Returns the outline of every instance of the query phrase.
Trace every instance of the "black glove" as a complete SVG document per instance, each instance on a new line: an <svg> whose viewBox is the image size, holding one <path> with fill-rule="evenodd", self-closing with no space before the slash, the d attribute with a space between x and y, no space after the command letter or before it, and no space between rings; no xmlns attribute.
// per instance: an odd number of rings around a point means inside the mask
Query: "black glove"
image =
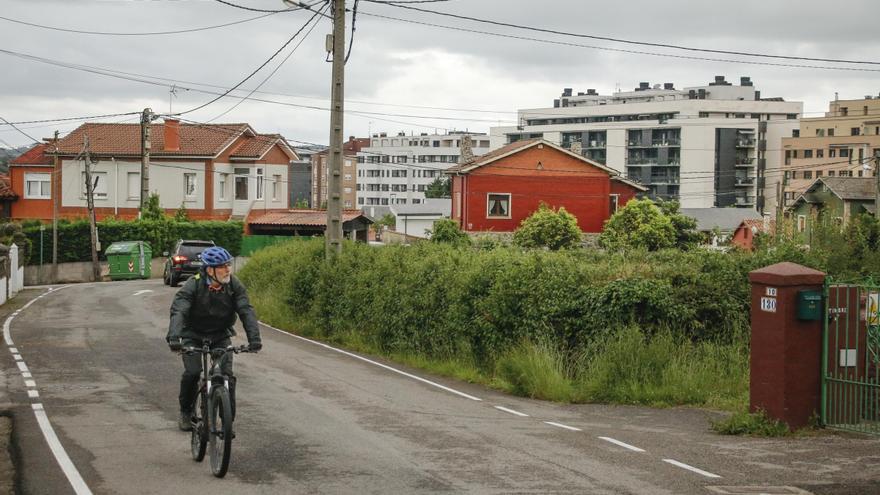
<svg viewBox="0 0 880 495"><path fill-rule="evenodd" d="M182 349L182 342L178 339L169 339L168 342L169 347L172 352L180 352Z"/></svg>
<svg viewBox="0 0 880 495"><path fill-rule="evenodd" d="M257 352L261 350L263 346L261 342L253 342L248 344L248 350L251 352Z"/></svg>

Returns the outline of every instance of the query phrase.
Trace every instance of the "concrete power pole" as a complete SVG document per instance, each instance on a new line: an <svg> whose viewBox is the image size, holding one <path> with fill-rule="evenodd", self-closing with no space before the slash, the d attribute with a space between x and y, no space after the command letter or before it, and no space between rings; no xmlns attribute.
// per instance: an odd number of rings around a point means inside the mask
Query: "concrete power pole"
<svg viewBox="0 0 880 495"><path fill-rule="evenodd" d="M876 155L874 159L875 164L874 168L875 188L875 217L880 218L880 155Z"/></svg>
<svg viewBox="0 0 880 495"><path fill-rule="evenodd" d="M58 277L57 255L58 251L58 232L57 228L59 195L62 189L59 183L60 171L58 166L59 162L58 153L59 130L54 132L54 140L53 144L55 152L53 162L53 179L51 183L52 187L53 216L52 227L52 268L51 279L53 283L57 283Z"/></svg>
<svg viewBox="0 0 880 495"><path fill-rule="evenodd" d="M151 139L151 130L152 112L150 108L145 108L142 113L141 124L141 169L140 173L141 179L140 210L139 208L138 218L140 218L149 196L149 172Z"/></svg>
<svg viewBox="0 0 880 495"><path fill-rule="evenodd" d="M334 33L327 38L328 51L332 51L331 115L328 159L330 167L328 185L327 227L325 244L326 248L326 257L330 258L341 253L343 233L342 210L342 182L343 140L344 79L345 49L345 0L333 0Z"/></svg>
<svg viewBox="0 0 880 495"><path fill-rule="evenodd" d="M97 247L97 231L94 207L94 184L92 180L91 169L91 161L88 136L84 136L84 149L83 153L85 162L86 188L87 206L89 215L90 229L90 237L91 253L93 268L93 275L94 281L100 281L100 265L98 260Z"/></svg>

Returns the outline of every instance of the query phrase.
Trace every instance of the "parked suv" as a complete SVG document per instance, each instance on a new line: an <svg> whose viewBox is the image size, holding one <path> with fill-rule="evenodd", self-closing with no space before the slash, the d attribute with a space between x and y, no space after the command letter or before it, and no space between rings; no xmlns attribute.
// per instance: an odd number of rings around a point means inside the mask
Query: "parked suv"
<svg viewBox="0 0 880 495"><path fill-rule="evenodd" d="M197 273L200 269L202 265L201 256L201 252L207 248L215 245L213 241L195 240L178 240L174 249L171 253L166 252L162 254L167 257L164 267L163 278L165 284L176 288L181 280Z"/></svg>

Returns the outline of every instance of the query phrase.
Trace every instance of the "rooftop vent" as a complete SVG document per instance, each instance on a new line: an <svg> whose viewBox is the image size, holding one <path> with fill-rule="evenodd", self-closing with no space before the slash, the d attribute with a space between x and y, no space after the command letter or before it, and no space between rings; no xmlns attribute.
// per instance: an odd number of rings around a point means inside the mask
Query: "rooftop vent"
<svg viewBox="0 0 880 495"><path fill-rule="evenodd" d="M638 88L635 88L636 91L642 91L650 89L650 82L640 82Z"/></svg>
<svg viewBox="0 0 880 495"><path fill-rule="evenodd" d="M721 75L719 76L715 76L714 80L715 81L709 84L710 86L717 85L731 85L731 83L725 81L725 76Z"/></svg>
<svg viewBox="0 0 880 495"><path fill-rule="evenodd" d="M563 91L562 96L564 97L568 97L572 96L572 88L564 88Z"/></svg>
<svg viewBox="0 0 880 495"><path fill-rule="evenodd" d="M740 85L743 86L753 86L753 84L751 81L749 76L742 76L740 79Z"/></svg>
<svg viewBox="0 0 880 495"><path fill-rule="evenodd" d="M595 89L587 89L587 95L597 95L597 93Z"/></svg>
<svg viewBox="0 0 880 495"><path fill-rule="evenodd" d="M663 84L663 86L665 90L674 90L674 84L670 82L668 82Z"/></svg>

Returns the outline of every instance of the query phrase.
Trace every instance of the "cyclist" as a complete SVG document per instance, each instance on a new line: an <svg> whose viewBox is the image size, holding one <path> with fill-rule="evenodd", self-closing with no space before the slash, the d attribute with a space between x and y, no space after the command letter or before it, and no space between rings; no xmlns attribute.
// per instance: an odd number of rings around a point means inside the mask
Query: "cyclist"
<svg viewBox="0 0 880 495"><path fill-rule="evenodd" d="M241 318L251 351L259 351L262 347L259 325L255 312L249 301L245 287L231 272L232 255L222 247L209 247L201 253L203 267L197 274L190 278L176 294L170 309L170 323L166 340L172 352L178 352L185 346L201 347L204 340L210 339L212 348L231 346L231 336L236 335L233 327L237 315ZM183 354L184 369L180 384L179 400L180 412L178 425L181 430L190 432L192 409L197 393L202 364L200 356ZM233 353L229 352L221 358L221 371L229 377L229 387L233 418L235 414L235 387L236 379L233 374Z"/></svg>

